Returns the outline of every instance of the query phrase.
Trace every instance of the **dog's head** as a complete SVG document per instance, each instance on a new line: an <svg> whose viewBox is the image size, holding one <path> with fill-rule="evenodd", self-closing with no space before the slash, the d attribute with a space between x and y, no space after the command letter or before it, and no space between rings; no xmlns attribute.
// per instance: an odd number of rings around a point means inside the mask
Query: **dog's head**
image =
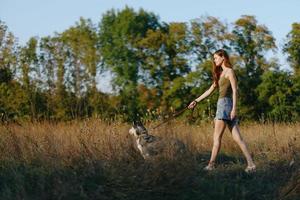
<svg viewBox="0 0 300 200"><path fill-rule="evenodd" d="M132 127L129 131L130 134L136 137L137 137L144 134L148 134L147 130L143 125L141 122L134 122Z"/></svg>

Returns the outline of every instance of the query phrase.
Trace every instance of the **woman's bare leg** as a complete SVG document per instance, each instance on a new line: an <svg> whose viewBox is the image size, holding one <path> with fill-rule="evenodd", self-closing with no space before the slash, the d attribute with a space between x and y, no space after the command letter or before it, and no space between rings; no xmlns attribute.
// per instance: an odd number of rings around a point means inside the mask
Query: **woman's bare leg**
<svg viewBox="0 0 300 200"><path fill-rule="evenodd" d="M234 140L239 146L243 153L246 158L248 166L251 167L255 166L255 165L251 156L248 149L246 144L243 139L240 133L240 131L238 126L237 124L232 127L233 128L229 127L229 128L232 134L232 136Z"/></svg>
<svg viewBox="0 0 300 200"><path fill-rule="evenodd" d="M215 120L215 126L213 140L213 146L210 161L210 163L214 163L216 159L216 158L221 146L221 142L222 136L226 127L226 125L224 121L222 120Z"/></svg>

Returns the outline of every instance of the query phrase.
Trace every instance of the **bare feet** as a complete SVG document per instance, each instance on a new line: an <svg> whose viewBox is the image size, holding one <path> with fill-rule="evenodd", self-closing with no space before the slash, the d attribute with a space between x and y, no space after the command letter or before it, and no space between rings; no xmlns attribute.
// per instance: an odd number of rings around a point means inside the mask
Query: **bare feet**
<svg viewBox="0 0 300 200"><path fill-rule="evenodd" d="M214 162L209 162L207 166L205 167L204 168L205 171L211 171L215 169L215 165Z"/></svg>
<svg viewBox="0 0 300 200"><path fill-rule="evenodd" d="M249 174L255 172L256 170L256 166L254 165L250 166L247 166L245 170L245 172Z"/></svg>

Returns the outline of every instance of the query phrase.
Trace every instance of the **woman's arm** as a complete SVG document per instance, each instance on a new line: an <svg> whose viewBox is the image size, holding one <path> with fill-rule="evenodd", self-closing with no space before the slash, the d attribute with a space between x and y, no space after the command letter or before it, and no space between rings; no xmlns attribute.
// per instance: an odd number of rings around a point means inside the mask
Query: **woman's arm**
<svg viewBox="0 0 300 200"><path fill-rule="evenodd" d="M230 69L228 72L228 77L230 81L232 90L232 95L233 103L232 112L234 112L234 113L232 117L233 119L236 115L237 109L237 100L238 96L237 87L237 80L234 72L233 69Z"/></svg>
<svg viewBox="0 0 300 200"><path fill-rule="evenodd" d="M189 109L193 109L196 105L197 103L204 99L208 96L214 91L217 86L215 83L213 83L208 90L207 90L200 96L191 102L188 107Z"/></svg>
<svg viewBox="0 0 300 200"><path fill-rule="evenodd" d="M201 101L210 95L211 95L211 94L215 89L217 87L215 83L213 83L208 90L205 91L202 95L195 99L196 102L200 102Z"/></svg>

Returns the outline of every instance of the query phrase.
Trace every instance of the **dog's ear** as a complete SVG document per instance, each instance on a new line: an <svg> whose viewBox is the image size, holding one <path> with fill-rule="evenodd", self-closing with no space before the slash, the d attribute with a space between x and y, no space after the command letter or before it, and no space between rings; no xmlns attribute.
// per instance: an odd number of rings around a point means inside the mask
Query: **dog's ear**
<svg viewBox="0 0 300 200"><path fill-rule="evenodd" d="M140 120L137 120L133 121L133 126L143 126L142 122Z"/></svg>
<svg viewBox="0 0 300 200"><path fill-rule="evenodd" d="M140 126L141 122L139 121L133 121L133 127L136 128Z"/></svg>
<svg viewBox="0 0 300 200"><path fill-rule="evenodd" d="M137 132L140 132L142 134L148 134L148 132L146 128L141 124L142 125L138 125L137 127L139 131Z"/></svg>

